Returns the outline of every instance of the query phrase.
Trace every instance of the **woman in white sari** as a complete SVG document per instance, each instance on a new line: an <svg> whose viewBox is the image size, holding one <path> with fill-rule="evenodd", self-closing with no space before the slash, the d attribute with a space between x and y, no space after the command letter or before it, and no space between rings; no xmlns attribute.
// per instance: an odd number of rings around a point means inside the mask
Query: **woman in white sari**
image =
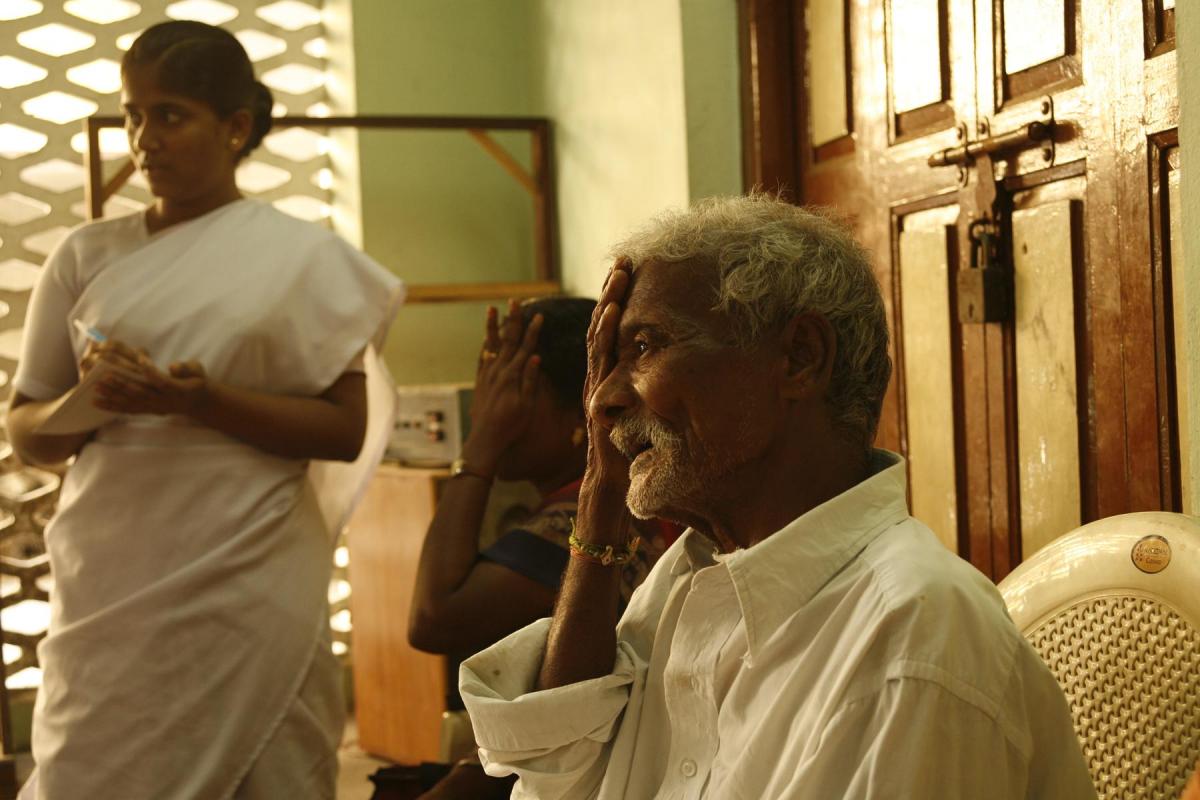
<svg viewBox="0 0 1200 800"><path fill-rule="evenodd" d="M35 710L33 741L37 772L21 796L38 800L215 800L219 798L333 798L342 715L339 668L330 653L326 596L331 557L329 523L339 524L360 479L382 452L368 431L366 377L401 293L399 281L334 235L239 195L234 168L270 128L271 99L233 35L198 22L168 22L145 31L123 62L123 101L131 150L156 199L142 214L83 225L72 232L49 259L32 299L8 423L14 447L27 463L55 463L76 456L64 479L58 513L45 531L55 582L50 633L38 650L45 676ZM38 432L57 400L100 364L113 373L99 381L97 405L121 415L92 432L59 436ZM310 461L356 461L347 478L310 480Z"/></svg>

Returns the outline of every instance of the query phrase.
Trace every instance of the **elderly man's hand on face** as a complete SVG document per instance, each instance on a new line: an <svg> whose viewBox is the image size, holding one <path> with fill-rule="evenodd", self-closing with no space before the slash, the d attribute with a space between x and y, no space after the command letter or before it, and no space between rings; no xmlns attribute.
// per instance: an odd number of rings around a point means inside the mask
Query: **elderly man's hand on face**
<svg viewBox="0 0 1200 800"><path fill-rule="evenodd" d="M593 401L597 390L616 366L617 331L632 280L632 265L627 261L618 261L610 273L596 307L588 333L588 369L584 393L584 403L588 413L588 460L580 499L581 517L601 523L589 527L586 533L588 539L601 544L622 544L629 538L632 518L625 505L629 484L629 461L614 445L610 438L608 429L596 415L607 413Z"/></svg>

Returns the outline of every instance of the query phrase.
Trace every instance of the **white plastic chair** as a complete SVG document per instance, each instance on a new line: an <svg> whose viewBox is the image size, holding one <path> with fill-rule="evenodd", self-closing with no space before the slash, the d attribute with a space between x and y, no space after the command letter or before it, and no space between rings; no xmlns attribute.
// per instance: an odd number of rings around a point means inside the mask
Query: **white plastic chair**
<svg viewBox="0 0 1200 800"><path fill-rule="evenodd" d="M1026 561L998 585L1014 622L1043 658L1063 688L1071 706L1076 728L1100 798L1178 799L1200 755L1200 519L1179 514L1148 512L1114 516L1083 526L1053 541Z"/></svg>

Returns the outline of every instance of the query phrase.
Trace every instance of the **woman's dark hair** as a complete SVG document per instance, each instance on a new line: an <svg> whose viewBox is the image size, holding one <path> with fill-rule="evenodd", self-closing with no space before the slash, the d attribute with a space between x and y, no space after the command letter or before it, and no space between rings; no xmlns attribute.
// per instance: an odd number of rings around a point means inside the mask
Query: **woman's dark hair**
<svg viewBox="0 0 1200 800"><path fill-rule="evenodd" d="M195 21L178 20L159 23L145 30L135 41L122 59L122 73L133 67L152 66L159 84L165 90L207 103L222 120L240 109L250 110L252 117L252 130L238 156L243 158L256 147L271 128L273 101L270 89L256 79L249 57L236 37L224 29Z"/></svg>
<svg viewBox="0 0 1200 800"><path fill-rule="evenodd" d="M537 314L542 314L543 321L536 349L541 361L540 367L550 384L560 405L565 408L581 407L587 368L587 332L596 301L584 298L555 297L528 301L521 306L522 316L526 324Z"/></svg>

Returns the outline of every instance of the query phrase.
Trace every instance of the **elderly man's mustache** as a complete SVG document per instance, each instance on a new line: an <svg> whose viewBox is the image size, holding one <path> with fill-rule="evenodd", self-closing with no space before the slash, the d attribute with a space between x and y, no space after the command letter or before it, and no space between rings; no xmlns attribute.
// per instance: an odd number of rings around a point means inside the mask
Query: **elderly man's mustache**
<svg viewBox="0 0 1200 800"><path fill-rule="evenodd" d="M609 435L610 439L614 445L624 456L632 461L637 455L651 448L678 448L682 442L682 437L668 428L656 418L648 415L622 418L615 423Z"/></svg>

